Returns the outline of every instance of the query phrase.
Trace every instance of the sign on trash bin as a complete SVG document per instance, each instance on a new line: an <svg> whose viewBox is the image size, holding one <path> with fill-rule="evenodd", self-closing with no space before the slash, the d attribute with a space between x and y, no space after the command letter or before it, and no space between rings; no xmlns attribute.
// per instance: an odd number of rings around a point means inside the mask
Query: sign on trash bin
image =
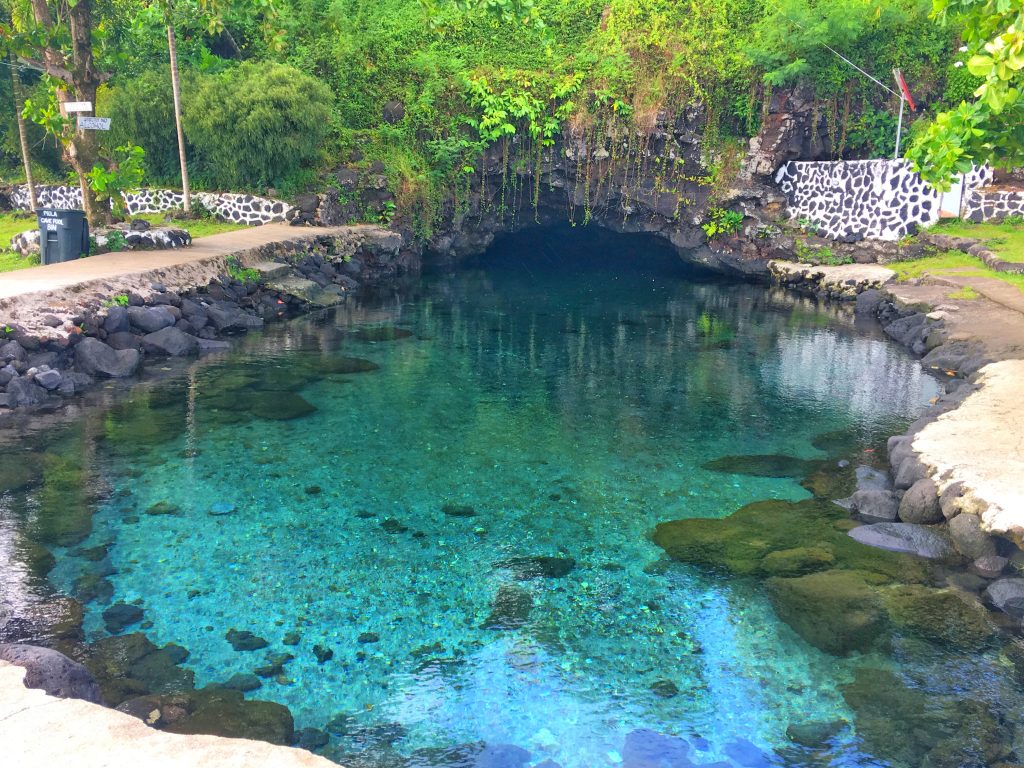
<svg viewBox="0 0 1024 768"><path fill-rule="evenodd" d="M83 116L77 116L77 124L78 128L84 130L101 130L105 131L110 129L111 118Z"/></svg>

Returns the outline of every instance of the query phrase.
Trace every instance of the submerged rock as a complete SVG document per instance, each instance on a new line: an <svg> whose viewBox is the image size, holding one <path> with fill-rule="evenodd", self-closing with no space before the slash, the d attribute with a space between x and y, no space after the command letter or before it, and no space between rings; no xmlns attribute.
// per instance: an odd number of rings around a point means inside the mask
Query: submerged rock
<svg viewBox="0 0 1024 768"><path fill-rule="evenodd" d="M114 593L113 584L106 578L93 574L85 574L74 581L72 592L76 598L86 603L96 600L103 602L110 600Z"/></svg>
<svg viewBox="0 0 1024 768"><path fill-rule="evenodd" d="M650 687L651 691L657 696L664 698L670 698L674 697L680 693L678 686L670 680L657 680Z"/></svg>
<svg viewBox="0 0 1024 768"><path fill-rule="evenodd" d="M834 655L848 655L852 651L868 651L886 628L886 617L876 587L878 580L876 576L855 571L830 570L794 578L771 578L766 584L772 605L777 615L791 627L809 644Z"/></svg>
<svg viewBox="0 0 1024 768"><path fill-rule="evenodd" d="M372 342L393 341L413 337L413 332L406 329L390 326L382 326L378 327L357 329L351 333L352 337L360 341L367 342Z"/></svg>
<svg viewBox="0 0 1024 768"><path fill-rule="evenodd" d="M811 749L819 749L827 746L828 742L849 725L846 720L837 720L833 721L816 721L788 725L786 733L788 738L792 742Z"/></svg>
<svg viewBox="0 0 1024 768"><path fill-rule="evenodd" d="M899 499L892 491L884 490L858 490L851 498L850 509L862 520L869 523L884 522L891 522L896 520L899 507Z"/></svg>
<svg viewBox="0 0 1024 768"><path fill-rule="evenodd" d="M465 518L477 516L477 513L473 507L469 505L444 504L441 511L447 516Z"/></svg>
<svg viewBox="0 0 1024 768"><path fill-rule="evenodd" d="M573 558L567 557L539 556L522 556L503 560L495 563L493 567L510 569L518 580L527 580L535 578L562 578L568 575L576 566L576 562Z"/></svg>
<svg viewBox="0 0 1024 768"><path fill-rule="evenodd" d="M621 753L623 768L642 768L646 766L678 765L687 766L692 765L689 757L692 747L686 739L676 736L666 735L650 729L637 729L627 733Z"/></svg>
<svg viewBox="0 0 1024 768"><path fill-rule="evenodd" d="M525 625L533 608L533 599L530 593L526 590L513 585L500 586L492 604L492 609L490 614L480 627L484 629L511 630L518 629Z"/></svg>
<svg viewBox="0 0 1024 768"><path fill-rule="evenodd" d="M905 585L887 589L883 593L883 601L890 619L896 629L960 651L977 651L984 647L994 636L997 631L986 610L974 598L966 598L951 590L939 590L917 585Z"/></svg>
<svg viewBox="0 0 1024 768"><path fill-rule="evenodd" d="M107 631L113 634L120 634L125 628L142 620L143 616L143 611L139 606L122 603L117 603L104 610L102 614Z"/></svg>
<svg viewBox="0 0 1024 768"><path fill-rule="evenodd" d="M410 529L395 518L388 518L381 522L381 527L387 534L398 534L407 532Z"/></svg>
<svg viewBox="0 0 1024 768"><path fill-rule="evenodd" d="M84 663L100 685L104 701L109 706L115 706L131 698L156 692L192 690L194 678L192 671L176 666L188 656L186 649L172 644L159 649L140 632L104 638L91 645L89 658Z"/></svg>
<svg viewBox="0 0 1024 768"><path fill-rule="evenodd" d="M986 589L984 593L985 599L1000 610L1018 618L1024 618L1024 578L1004 578L993 582Z"/></svg>
<svg viewBox="0 0 1024 768"><path fill-rule="evenodd" d="M914 555L924 558L945 561L957 559L958 555L947 535L936 528L908 523L879 523L857 527L848 532L850 537L861 543L875 548Z"/></svg>
<svg viewBox="0 0 1024 768"><path fill-rule="evenodd" d="M993 765L1011 754L1011 732L984 703L960 697L942 696L912 687L891 671L869 667L857 667L853 682L842 687L843 697L855 714L855 728L868 753L879 759L897 764L938 768L962 768Z"/></svg>
<svg viewBox="0 0 1024 768"><path fill-rule="evenodd" d="M329 735L325 732L316 728L306 727L295 732L295 740L294 745L299 748L311 751L315 751L325 746L329 743L330 739Z"/></svg>
<svg viewBox="0 0 1024 768"><path fill-rule="evenodd" d="M258 689L262 687L262 683L258 676L248 673L237 673L220 686L230 690L235 690L243 692L250 692Z"/></svg>
<svg viewBox="0 0 1024 768"><path fill-rule="evenodd" d="M206 689L193 693L191 700L194 709L188 717L170 725L166 731L182 734L207 734L227 737L254 739L280 745L290 745L294 738L294 723L290 711L283 705L267 701L245 700L240 692L222 689Z"/></svg>
<svg viewBox="0 0 1024 768"><path fill-rule="evenodd" d="M151 516L172 515L179 515L181 511L179 507L165 500L163 500L152 505L146 509L146 514Z"/></svg>
<svg viewBox="0 0 1024 768"><path fill-rule="evenodd" d="M768 576L789 572L807 572L835 567L861 570L907 581L919 581L925 578L925 566L909 557L876 551L860 546L847 535L848 518L839 508L820 499L794 502L770 500L747 505L723 519L698 518L661 523L656 526L653 539L672 559L734 574Z"/></svg>
<svg viewBox="0 0 1024 768"><path fill-rule="evenodd" d="M263 391L242 390L199 399L204 406L224 412L237 421L250 417L276 421L285 421L300 418L316 412L317 408L299 395L292 392L271 390Z"/></svg>
<svg viewBox="0 0 1024 768"><path fill-rule="evenodd" d="M268 646L268 642L264 639L247 630L237 630L233 628L226 633L225 638L231 645L235 651L244 652L262 649Z"/></svg>
<svg viewBox="0 0 1024 768"><path fill-rule="evenodd" d="M781 477L802 478L811 474L822 466L822 462L818 460L806 460L784 455L747 455L743 456L726 456L705 463L701 468L713 471L762 477Z"/></svg>
<svg viewBox="0 0 1024 768"><path fill-rule="evenodd" d="M791 549L771 552L764 557L761 562L761 568L765 574L776 576L797 576L822 570L831 567L835 562L835 555L833 549L827 546L799 547Z"/></svg>
<svg viewBox="0 0 1024 768"><path fill-rule="evenodd" d="M324 355L316 358L304 358L301 363L318 375L345 375L372 372L380 369L380 365L370 360L355 357L335 356Z"/></svg>

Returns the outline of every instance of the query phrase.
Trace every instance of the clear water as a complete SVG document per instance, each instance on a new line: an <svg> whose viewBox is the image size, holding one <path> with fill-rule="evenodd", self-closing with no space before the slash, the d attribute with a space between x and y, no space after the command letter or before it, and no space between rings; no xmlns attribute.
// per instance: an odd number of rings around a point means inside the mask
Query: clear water
<svg viewBox="0 0 1024 768"><path fill-rule="evenodd" d="M85 546L108 543L116 601L142 601L152 640L185 645L198 687L263 665L265 651L235 652L224 637L228 629L249 630L297 657L252 696L284 702L300 726L320 727L341 713L357 728L399 723L392 745L336 736L331 747L353 764L475 741L527 749L531 766L549 759L566 768L636 764L636 745L653 731L688 738L690 755L649 765L775 765L789 724L853 718L837 688L865 658L837 659L808 646L776 618L757 584L666 563L648 536L657 522L688 517L723 517L752 500L807 498L796 480L722 474L699 468L709 460L738 453L822 457L810 440L830 430L855 430L864 446L905 427L937 392L937 386L905 352L833 310L759 286L729 283L693 274L655 245L606 236L549 237L500 245L475 267L253 335L227 357L198 362L169 383L142 389L102 417L93 467L109 487ZM529 593L533 607L519 629L485 628L498 590L511 585ZM502 559L534 555L572 557L577 566L564 577L518 580ZM372 360L380 370L292 378L296 363L344 356ZM300 395L316 412L286 420L252 417L237 398L257 391L266 417ZM819 764L877 765L846 730ZM61 550L52 579L66 590L90 564ZM913 653L899 662L941 678L948 659ZM87 633L103 637L102 603L87 606ZM407 337L375 341L358 331L383 327L409 330ZM978 679L980 659L966 661L951 686ZM160 501L178 506L177 516L144 513ZM680 694L664 699L651 688L670 680ZM446 515L444 505L469 505L475 517ZM334 658L318 664L312 646L331 648ZM281 644L289 631L302 634L295 647Z"/></svg>

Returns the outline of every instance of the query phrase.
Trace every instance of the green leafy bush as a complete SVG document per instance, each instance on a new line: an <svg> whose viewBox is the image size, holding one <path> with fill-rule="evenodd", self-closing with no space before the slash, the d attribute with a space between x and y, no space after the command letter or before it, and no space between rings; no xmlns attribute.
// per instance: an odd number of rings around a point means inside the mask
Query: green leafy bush
<svg viewBox="0 0 1024 768"><path fill-rule="evenodd" d="M191 98L183 104L185 132L193 150L197 178L213 181L222 186L248 188L281 184L287 177L320 159L332 127L331 92L321 81L289 66L247 63L223 73L200 78Z"/></svg>
<svg viewBox="0 0 1024 768"><path fill-rule="evenodd" d="M96 194L98 200L108 202L114 214L120 217L128 215L123 194L136 191L142 184L144 173L145 152L142 147L129 143L122 146L118 146L103 165L97 164L85 176L91 188Z"/></svg>
<svg viewBox="0 0 1024 768"><path fill-rule="evenodd" d="M165 69L148 71L130 79L126 79L114 87L104 87L98 96L97 113L111 116L111 130L100 138L111 149L132 142L145 150L145 167L147 180L153 183L178 183L180 169L169 72ZM187 71L182 73L184 94L190 93L193 79Z"/></svg>
<svg viewBox="0 0 1024 768"><path fill-rule="evenodd" d="M739 232L744 218L742 213L716 207L709 209L708 219L702 226L709 240Z"/></svg>

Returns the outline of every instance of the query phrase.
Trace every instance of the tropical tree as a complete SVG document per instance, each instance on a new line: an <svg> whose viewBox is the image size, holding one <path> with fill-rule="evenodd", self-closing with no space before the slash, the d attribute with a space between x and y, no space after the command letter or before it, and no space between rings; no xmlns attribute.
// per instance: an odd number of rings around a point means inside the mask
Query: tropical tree
<svg viewBox="0 0 1024 768"><path fill-rule="evenodd" d="M1024 165L1024 17L1024 0L933 0L933 16L942 23L962 22L968 70L982 81L972 102L963 101L954 109L940 113L906 154L920 174L941 189L948 189L952 176L969 171L973 164L989 163L997 167L1011 168Z"/></svg>
<svg viewBox="0 0 1024 768"><path fill-rule="evenodd" d="M14 55L22 63L43 72L49 86L50 98L43 103L26 100L25 111L61 140L64 159L76 173L82 193L83 205L90 222L97 223L106 216L86 178L98 159L98 144L94 132L77 130L75 122L67 118L63 105L70 101L85 101L95 103L97 88L107 78L97 67L93 47L94 25L94 0L78 0L74 2L49 2L45 0L30 0L11 9L10 23L0 26L0 45L5 53Z"/></svg>
<svg viewBox="0 0 1024 768"><path fill-rule="evenodd" d="M183 199L183 208L186 213L191 213L191 195L188 172L184 133L183 129L180 90L180 77L178 65L177 50L174 19L175 0L156 0L156 4L162 12L164 23L166 28L172 89L172 96L178 148Z"/></svg>

